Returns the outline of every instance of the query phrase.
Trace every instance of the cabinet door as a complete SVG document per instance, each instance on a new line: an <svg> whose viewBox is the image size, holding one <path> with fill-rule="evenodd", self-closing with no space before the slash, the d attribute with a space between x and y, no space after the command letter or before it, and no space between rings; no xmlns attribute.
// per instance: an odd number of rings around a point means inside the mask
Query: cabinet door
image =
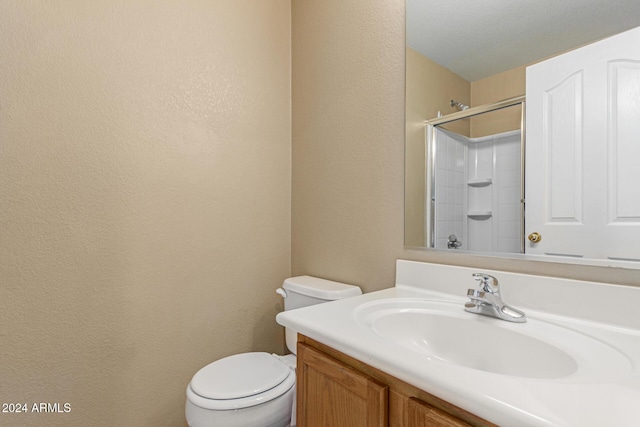
<svg viewBox="0 0 640 427"><path fill-rule="evenodd" d="M388 387L380 384L367 376L316 350L302 343L298 343L297 366L297 426L302 427L359 427L384 427L388 425Z"/></svg>
<svg viewBox="0 0 640 427"><path fill-rule="evenodd" d="M407 427L470 427L470 425L422 401L415 398L410 398L407 403Z"/></svg>

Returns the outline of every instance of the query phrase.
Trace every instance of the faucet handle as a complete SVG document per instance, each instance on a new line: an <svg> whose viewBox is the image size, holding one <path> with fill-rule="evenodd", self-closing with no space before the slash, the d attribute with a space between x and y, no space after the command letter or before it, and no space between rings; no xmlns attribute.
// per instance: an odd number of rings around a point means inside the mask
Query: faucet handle
<svg viewBox="0 0 640 427"><path fill-rule="evenodd" d="M485 273L473 273L472 276L475 280L480 282L480 286L482 290L494 294L499 294L499 284L497 279L493 276L489 275Z"/></svg>
<svg viewBox="0 0 640 427"><path fill-rule="evenodd" d="M467 294L467 296L473 299L477 299L482 298L485 296L486 293L487 292L481 289L480 290L476 289L468 289Z"/></svg>

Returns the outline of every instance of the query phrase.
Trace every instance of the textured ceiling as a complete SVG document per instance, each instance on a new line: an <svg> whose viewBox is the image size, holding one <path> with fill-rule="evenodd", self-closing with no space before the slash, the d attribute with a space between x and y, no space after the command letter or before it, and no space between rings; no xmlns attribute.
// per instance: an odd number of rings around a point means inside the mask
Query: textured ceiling
<svg viewBox="0 0 640 427"><path fill-rule="evenodd" d="M407 26L407 45L469 81L473 81L568 50L640 25L640 0L411 0L406 0Z"/></svg>

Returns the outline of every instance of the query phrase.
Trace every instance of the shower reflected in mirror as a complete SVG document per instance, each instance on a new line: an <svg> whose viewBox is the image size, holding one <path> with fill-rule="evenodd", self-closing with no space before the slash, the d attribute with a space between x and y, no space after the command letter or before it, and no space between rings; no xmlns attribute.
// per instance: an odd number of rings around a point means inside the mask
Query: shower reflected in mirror
<svg viewBox="0 0 640 427"><path fill-rule="evenodd" d="M492 105L473 108L456 105L460 112L427 121L427 161L429 165L427 180L427 219L425 240L428 246L437 249L462 250L495 253L524 253L523 167L524 139L522 128L524 100L520 98ZM519 125L514 128L512 119L514 115L520 116Z"/></svg>

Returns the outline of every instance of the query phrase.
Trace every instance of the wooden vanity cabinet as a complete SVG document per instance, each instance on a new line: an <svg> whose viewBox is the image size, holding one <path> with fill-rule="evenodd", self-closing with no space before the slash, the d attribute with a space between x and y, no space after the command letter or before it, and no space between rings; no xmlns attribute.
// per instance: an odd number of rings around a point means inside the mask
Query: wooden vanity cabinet
<svg viewBox="0 0 640 427"><path fill-rule="evenodd" d="M297 379L298 383L297 394L297 424L301 427L353 426L380 427L387 426L388 392L388 387L311 347L304 344L298 344Z"/></svg>
<svg viewBox="0 0 640 427"><path fill-rule="evenodd" d="M297 426L302 427L443 427L497 427L491 423L370 366L305 336L299 334L298 341L297 368Z"/></svg>

